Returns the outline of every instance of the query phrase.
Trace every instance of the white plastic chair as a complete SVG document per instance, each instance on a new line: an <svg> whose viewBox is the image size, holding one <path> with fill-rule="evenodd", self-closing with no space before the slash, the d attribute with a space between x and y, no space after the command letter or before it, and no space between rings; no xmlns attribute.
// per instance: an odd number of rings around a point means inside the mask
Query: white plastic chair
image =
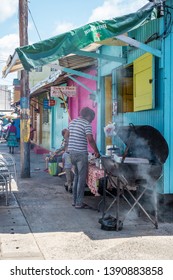
<svg viewBox="0 0 173 280"><path fill-rule="evenodd" d="M17 175L16 164L15 160L13 156L7 153L3 152L1 152L0 155L0 160L4 161L7 166L11 176L11 179L14 179L17 185ZM10 193L11 191L11 180L10 182Z"/></svg>
<svg viewBox="0 0 173 280"><path fill-rule="evenodd" d="M6 205L8 205L8 194L10 190L11 186L11 175L9 171L7 166L4 161L0 159L0 192L5 193L6 201Z"/></svg>

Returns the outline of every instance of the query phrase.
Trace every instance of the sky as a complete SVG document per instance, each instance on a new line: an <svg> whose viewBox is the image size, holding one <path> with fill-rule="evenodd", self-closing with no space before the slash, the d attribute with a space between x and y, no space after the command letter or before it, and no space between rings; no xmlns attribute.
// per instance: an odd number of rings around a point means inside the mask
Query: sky
<svg viewBox="0 0 173 280"><path fill-rule="evenodd" d="M87 0L83 1L79 0L28 0L28 36L29 44L32 44L41 40L47 39L51 37L81 26L94 21L108 19L137 11L141 7L148 3L148 0ZM0 85L8 85L11 90L13 80L16 76L16 74L9 74L6 78L2 78L2 69L6 63L9 55L13 55L15 48L19 46L19 19L18 12L19 0L0 0Z"/></svg>

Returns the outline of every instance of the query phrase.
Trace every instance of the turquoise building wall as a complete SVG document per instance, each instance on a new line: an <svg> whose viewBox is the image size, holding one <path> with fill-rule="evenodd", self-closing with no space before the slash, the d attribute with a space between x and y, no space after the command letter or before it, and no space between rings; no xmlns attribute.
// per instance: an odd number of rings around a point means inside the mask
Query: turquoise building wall
<svg viewBox="0 0 173 280"><path fill-rule="evenodd" d="M164 109L164 134L168 142L169 148L169 157L165 165L165 177L164 192L167 193L173 193L173 171L172 173L173 167L173 149L172 151L173 145L173 39L172 26L171 26L169 35L163 40L163 72L162 77L163 83ZM167 0L166 3L169 7L173 5L173 1L171 0ZM169 9L170 15L171 20L173 16L173 9Z"/></svg>
<svg viewBox="0 0 173 280"><path fill-rule="evenodd" d="M166 14L165 17L151 21L137 29L128 33L129 37L136 39L137 41L146 43L150 46L162 51L162 58L155 57L156 66L155 71L155 82L156 86L155 93L155 107L154 109L137 112L125 113L119 114L113 118L113 121L117 122L121 125L127 125L132 122L135 125L150 125L158 129L165 138L169 147L169 155L164 167L163 177L160 185L159 192L166 194L173 194L173 173L170 172L173 170L173 157L172 153L173 141L173 111L172 107L173 101L173 79L172 75L173 59L173 36L171 32L164 39L163 37L166 27ZM114 47L102 46L102 53L109 53L109 55L116 55L122 51L123 55L127 58L127 64L131 64L135 59L144 54L144 51L133 47L121 47L121 51L119 47ZM107 75L112 73L112 87L113 99L116 95L116 89L117 87L115 77L115 70L121 64L117 63L107 63L101 65L100 76L102 78ZM153 34L159 34L160 38L147 43L152 38ZM101 79L100 83L102 95L103 97L104 87L104 79ZM104 98L100 105L101 108L104 109ZM173 1L167 1L167 5L171 5ZM99 129L103 130L103 126L101 124ZM172 8L168 10L172 15ZM104 139L102 142L102 147L104 147ZM103 124L105 120L101 119L102 123ZM104 137L103 133L101 137Z"/></svg>
<svg viewBox="0 0 173 280"><path fill-rule="evenodd" d="M64 128L68 128L68 114L66 110L62 108L61 109L60 103L64 102L62 100L58 98L54 98L56 102L56 105L50 110L52 111L51 116L51 126L50 130L51 140L51 150L54 149L56 149L60 147L63 138L62 135L62 131Z"/></svg>

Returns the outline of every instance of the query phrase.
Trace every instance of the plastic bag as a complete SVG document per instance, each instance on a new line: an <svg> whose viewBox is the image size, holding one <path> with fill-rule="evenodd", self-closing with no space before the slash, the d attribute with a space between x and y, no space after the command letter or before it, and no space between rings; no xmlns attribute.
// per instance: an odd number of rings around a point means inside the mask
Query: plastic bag
<svg viewBox="0 0 173 280"><path fill-rule="evenodd" d="M116 131L115 130L116 126L115 123L109 123L108 125L104 127L105 136L107 137L111 137L116 135Z"/></svg>

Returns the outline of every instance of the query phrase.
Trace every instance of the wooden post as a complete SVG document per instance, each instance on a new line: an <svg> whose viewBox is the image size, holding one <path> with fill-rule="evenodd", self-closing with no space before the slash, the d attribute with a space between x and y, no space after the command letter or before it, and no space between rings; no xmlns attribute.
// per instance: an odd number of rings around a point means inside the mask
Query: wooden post
<svg viewBox="0 0 173 280"><path fill-rule="evenodd" d="M29 90L29 74L26 70L22 70L21 73L21 88L20 105L21 109L20 122L20 152L21 174L21 178L29 178L30 176L30 105L29 107L30 102L29 95L30 95ZM28 45L28 0L19 0L19 30L20 42L20 46Z"/></svg>

